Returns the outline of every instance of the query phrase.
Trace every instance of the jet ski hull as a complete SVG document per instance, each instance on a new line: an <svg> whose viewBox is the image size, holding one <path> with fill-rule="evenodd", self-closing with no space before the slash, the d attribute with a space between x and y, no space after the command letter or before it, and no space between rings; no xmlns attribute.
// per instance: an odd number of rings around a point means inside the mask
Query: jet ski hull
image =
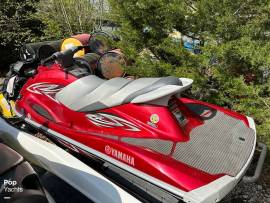
<svg viewBox="0 0 270 203"><path fill-rule="evenodd" d="M125 99L120 102L119 98L115 97L115 101L109 101L103 103L112 106L106 107L98 101L85 106L88 97L92 101L102 95L109 94L113 90L117 96L117 87L106 86L104 81L96 80L100 84L94 87L90 82L81 82L84 78L78 79L64 71L57 64L50 67L40 67L36 76L29 79L20 91L20 96L16 103L17 116L22 117L25 121L53 137L62 145L80 154L94 156L167 191L185 201L198 202L213 202L224 197L236 184L244 174L250 163L254 153L256 142L256 132L253 120L241 114L213 105L190 99L180 98L174 93L182 88L169 83L175 83L175 79L162 80L154 79L155 89L150 85L138 94L131 94ZM65 94L66 100L65 105L58 100L56 95L64 89L75 82L83 86L81 92L75 88ZM121 82L124 89L133 82L115 79L116 83ZM176 89L169 94L162 93L166 88L170 91ZM70 100L77 102L68 105L70 93ZM98 88L105 91L93 93ZM164 83L168 83L165 88L159 86ZM119 97L128 93L123 90ZM214 187L218 188L211 192L207 191ZM198 200L196 194L203 193ZM76 104L81 99L84 103ZM103 85L110 90L102 89ZM86 111L93 108L98 110ZM145 79L145 83L149 83L149 80ZM76 112L73 108L79 108ZM223 159L218 161L219 156ZM136 86L145 84L140 83Z"/></svg>

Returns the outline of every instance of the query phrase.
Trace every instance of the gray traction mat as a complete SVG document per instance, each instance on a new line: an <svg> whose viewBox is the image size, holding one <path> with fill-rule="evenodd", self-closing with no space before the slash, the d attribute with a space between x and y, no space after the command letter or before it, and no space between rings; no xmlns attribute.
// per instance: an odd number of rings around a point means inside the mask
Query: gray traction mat
<svg viewBox="0 0 270 203"><path fill-rule="evenodd" d="M217 110L212 118L204 120L204 124L193 129L190 134L190 141L183 143L178 142L172 157L186 164L211 174L226 174L232 176L236 176L246 163L252 151L255 138L255 133L253 129L249 128L241 121L231 117Z"/></svg>
<svg viewBox="0 0 270 203"><path fill-rule="evenodd" d="M155 139L137 138L122 138L121 141L132 145L148 148L152 150L160 153L166 155L170 154L172 149L173 143L172 141L163 140L159 139Z"/></svg>

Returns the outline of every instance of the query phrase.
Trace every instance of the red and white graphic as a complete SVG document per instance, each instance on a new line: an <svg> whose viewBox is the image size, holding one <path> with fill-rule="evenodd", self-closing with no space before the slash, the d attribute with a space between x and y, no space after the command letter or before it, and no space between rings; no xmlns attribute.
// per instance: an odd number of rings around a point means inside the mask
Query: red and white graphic
<svg viewBox="0 0 270 203"><path fill-rule="evenodd" d="M117 127L121 127L125 130L132 131L140 131L140 129L134 124L126 120L116 116L110 114L102 113L97 113L93 114L87 114L87 116L91 122L95 125L102 127L112 128Z"/></svg>
<svg viewBox="0 0 270 203"><path fill-rule="evenodd" d="M45 95L54 101L58 103L58 102L55 98L55 94L62 90L63 86L55 84L47 83L36 83L31 85L26 89L29 91L36 94Z"/></svg>
<svg viewBox="0 0 270 203"><path fill-rule="evenodd" d="M210 110L204 110L203 113L202 113L199 115L205 118L209 118L212 114L212 111Z"/></svg>

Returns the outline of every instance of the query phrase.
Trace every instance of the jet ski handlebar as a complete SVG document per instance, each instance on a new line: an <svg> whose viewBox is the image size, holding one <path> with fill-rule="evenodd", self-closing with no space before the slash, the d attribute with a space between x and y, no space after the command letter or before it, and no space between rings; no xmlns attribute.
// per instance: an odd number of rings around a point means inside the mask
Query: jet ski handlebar
<svg viewBox="0 0 270 203"><path fill-rule="evenodd" d="M45 59L40 63L43 65L44 65L52 61L57 60L57 62L63 66L64 68L68 67L73 64L73 57L76 52L85 48L87 48L90 46L75 46L61 52L56 52L51 56Z"/></svg>

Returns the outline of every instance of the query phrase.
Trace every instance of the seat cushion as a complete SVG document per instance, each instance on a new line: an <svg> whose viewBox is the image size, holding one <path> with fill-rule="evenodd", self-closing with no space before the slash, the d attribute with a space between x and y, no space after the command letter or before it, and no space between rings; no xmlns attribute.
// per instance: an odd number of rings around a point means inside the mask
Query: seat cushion
<svg viewBox="0 0 270 203"><path fill-rule="evenodd" d="M85 77L84 77L77 80L63 88L63 89L56 94L56 99L60 102L64 104L65 106L69 107L74 103L78 102L83 96L92 91L100 85L106 81L94 75L90 75Z"/></svg>
<svg viewBox="0 0 270 203"><path fill-rule="evenodd" d="M85 94L85 95L81 97L79 102L75 102L71 104L70 103L70 108L75 110L76 111L83 111L81 112L88 111L92 111L108 107L102 103L103 98L108 98L112 95L119 91L122 87L123 88L131 82L132 81L127 79L121 78L114 78L104 82L94 89Z"/></svg>
<svg viewBox="0 0 270 203"><path fill-rule="evenodd" d="M162 78L142 78L135 80L131 80L119 77L108 80L102 80L96 76L92 75L80 79L65 87L56 95L56 99L71 109L75 111L86 112L98 110L115 106L125 104L131 102L135 98L143 94L156 90L161 87L168 85L175 85L177 86L182 85L179 79L171 76Z"/></svg>

